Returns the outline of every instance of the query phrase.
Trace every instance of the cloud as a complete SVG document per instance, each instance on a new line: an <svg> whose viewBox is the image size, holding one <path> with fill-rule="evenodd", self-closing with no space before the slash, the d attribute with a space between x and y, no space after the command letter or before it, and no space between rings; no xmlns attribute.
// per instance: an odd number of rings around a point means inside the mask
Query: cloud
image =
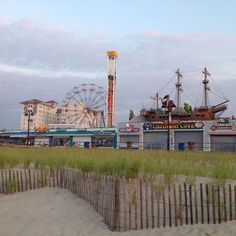
<svg viewBox="0 0 236 236"><path fill-rule="evenodd" d="M178 33L180 32L175 33L163 34L160 32L155 30L151 30L149 31L145 31L140 33L140 36L144 37L142 38L156 39L171 40L182 41L197 42L201 40L201 35L194 34Z"/></svg>
<svg viewBox="0 0 236 236"><path fill-rule="evenodd" d="M18 65L16 65L0 64L0 73L8 73L18 75L24 75L39 76L43 79L47 78L48 79L52 78L56 79L66 77L64 76L76 77L80 77L86 79L93 79L101 77L105 77L105 73L103 72L99 72L80 71L73 71L65 68L57 71L48 69L43 69L37 68L39 69L23 67Z"/></svg>
<svg viewBox="0 0 236 236"><path fill-rule="evenodd" d="M97 60L93 55L101 55L101 50L105 48L99 41L95 41L93 37L89 35L85 36L80 34L79 32L75 32L63 29L47 28L40 27L29 20L25 20L9 24L0 24L0 44L1 58L0 60L1 64L6 64L17 67L22 67L25 71L29 69L29 74L31 69L45 71L46 73L51 70L54 71L71 71L74 73L84 70L85 66L90 71L94 71L96 66L101 65L101 60Z"/></svg>
<svg viewBox="0 0 236 236"><path fill-rule="evenodd" d="M106 51L112 49L118 50L117 77L117 121L126 121L129 108L134 109L137 113L142 106L148 106L151 102L150 98L158 92L163 95L172 91L174 97L175 72L178 67L183 75L184 92L191 95L200 92L196 89L197 83L201 87L202 69L206 66L214 78L219 81L224 89L230 88L236 73L235 65L236 55L235 35L217 35L197 34L193 35L176 32L165 34L157 30L127 34L111 35L107 33L78 31L63 28L45 27L30 19L25 19L11 23L0 19L0 93L5 99L0 102L1 113L9 114L8 109L15 109L21 101L33 98L44 100L54 99L61 102L68 91L76 85L84 83L94 83L105 88L107 87L107 62ZM5 116L0 116L0 127L18 127L19 121L19 116L9 119ZM231 113L236 114L234 98L230 107ZM164 89L166 82L172 79L171 83ZM229 93L232 93L232 89L228 89Z"/></svg>

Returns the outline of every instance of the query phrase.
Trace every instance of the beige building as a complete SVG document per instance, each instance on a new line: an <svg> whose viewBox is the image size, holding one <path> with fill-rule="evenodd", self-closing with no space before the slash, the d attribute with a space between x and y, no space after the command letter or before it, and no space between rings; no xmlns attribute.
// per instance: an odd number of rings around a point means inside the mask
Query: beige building
<svg viewBox="0 0 236 236"><path fill-rule="evenodd" d="M74 102L70 102L72 101L65 103L64 102L62 109L61 117L62 121L61 123L68 124L73 124L77 127L82 127L87 128L91 126L91 124L94 124L96 120L96 118L91 111L84 107L82 103Z"/></svg>
<svg viewBox="0 0 236 236"><path fill-rule="evenodd" d="M61 116L61 112L59 108L58 110L58 106L57 102L53 101L53 100L45 102L40 100L34 99L30 100L29 100L22 102L21 103L21 122L20 126L21 130L27 130L28 128L28 119L30 114L30 120L29 125L30 123L30 129L34 129L42 125L44 125L60 123L61 119L60 114Z"/></svg>

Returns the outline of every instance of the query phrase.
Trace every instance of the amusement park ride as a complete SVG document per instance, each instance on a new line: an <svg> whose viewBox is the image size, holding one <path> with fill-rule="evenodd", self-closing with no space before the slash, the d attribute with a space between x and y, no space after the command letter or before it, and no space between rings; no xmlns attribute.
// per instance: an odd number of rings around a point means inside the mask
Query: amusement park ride
<svg viewBox="0 0 236 236"><path fill-rule="evenodd" d="M116 84L116 70L117 52L115 51L108 51L107 54L109 59L108 64L108 87L107 106L107 127L113 127L115 123L115 102Z"/></svg>
<svg viewBox="0 0 236 236"><path fill-rule="evenodd" d="M216 105L212 106L208 104L208 91L210 90L209 85L209 81L208 77L210 74L205 67L203 71L204 77L202 81L204 90L204 105L199 107L192 108L188 102L185 102L183 107L180 106L180 94L183 90L182 89L182 84L179 80L182 78L182 74L180 73L179 68L176 72L177 78L177 83L175 84L176 88L177 100L175 105L174 101L170 99L169 95L166 95L163 99L158 96L154 98L157 102L157 106L156 109L140 109L140 115L146 118L146 121L156 122L154 121L162 122L166 122L169 118L169 112L171 112L171 117L172 121L176 121L176 122L180 121L193 120L213 120L219 117L227 108L227 103L230 101L226 99L220 103ZM161 100L162 104L161 108L158 107L158 100Z"/></svg>
<svg viewBox="0 0 236 236"><path fill-rule="evenodd" d="M114 127L115 121L116 81L116 69L117 57L118 55L116 51L107 51L108 61L108 84L107 91L100 87L94 84L83 84L75 87L69 91L66 95L62 105L62 115L64 124L73 124L77 127L91 128L94 127ZM184 102L184 107L181 107L180 102L180 97L183 90L181 81L182 75L179 70L179 69L175 72L177 76L176 89L177 98L176 103L167 95L163 98L158 97L158 95L154 98L157 102L157 106L156 109L140 109L140 115L148 122L174 122L194 120L214 120L223 112L227 109L227 105L228 99L216 105L212 106L208 105L209 78L210 74L205 67L203 71L204 79L202 80L204 91L204 105L193 109L188 102ZM161 108L158 107L158 100L161 100L162 104ZM134 114L130 114L130 119L134 118Z"/></svg>
<svg viewBox="0 0 236 236"><path fill-rule="evenodd" d="M103 88L98 86L94 84L84 84L76 86L69 91L66 95L62 103L62 117L63 123L68 124L75 124L76 127L92 128L95 127L113 127L115 122L115 103L116 81L116 67L117 55L118 55L116 51L107 51L108 61L108 88L107 93ZM107 115L107 125L105 121Z"/></svg>
<svg viewBox="0 0 236 236"><path fill-rule="evenodd" d="M76 86L69 91L66 95L63 101L62 106L62 115L63 123L70 124L74 124L78 127L100 127L105 126L104 115L105 106L106 102L106 93L104 89L94 84L81 84L83 85Z"/></svg>

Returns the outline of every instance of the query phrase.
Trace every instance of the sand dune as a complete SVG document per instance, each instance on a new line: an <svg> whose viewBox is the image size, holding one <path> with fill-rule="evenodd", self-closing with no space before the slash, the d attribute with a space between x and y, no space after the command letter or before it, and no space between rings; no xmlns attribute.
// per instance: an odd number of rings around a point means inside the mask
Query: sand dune
<svg viewBox="0 0 236 236"><path fill-rule="evenodd" d="M12 195L4 195L0 196L0 236L16 236L20 235L29 236L62 236L66 235L71 236L75 235L78 236L103 236L110 235L114 236L151 235L161 235L170 236L187 235L192 236L205 235L217 235L221 236L226 235L231 236L236 236L236 223L235 221L214 225L201 225L185 226L169 228L170 227L149 230L120 232L111 232L103 222L102 218L97 214L91 206L71 193L67 190L61 189L45 188Z"/></svg>

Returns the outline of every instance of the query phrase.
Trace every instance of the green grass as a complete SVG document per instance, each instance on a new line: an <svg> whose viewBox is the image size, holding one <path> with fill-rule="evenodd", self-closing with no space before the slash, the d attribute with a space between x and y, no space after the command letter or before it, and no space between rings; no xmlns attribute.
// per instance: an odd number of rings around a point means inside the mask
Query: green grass
<svg viewBox="0 0 236 236"><path fill-rule="evenodd" d="M221 179L236 179L236 155L233 153L220 153L198 152L182 152L147 150L128 150L94 149L78 149L56 148L16 148L0 147L0 167L9 167L21 164L27 167L30 163L34 163L37 166L67 166L81 169L83 171L91 171L114 176L124 175L128 177L135 177L141 174L145 174L152 175L161 174L165 176L165 178L170 179L175 175L193 176L200 176Z"/></svg>

